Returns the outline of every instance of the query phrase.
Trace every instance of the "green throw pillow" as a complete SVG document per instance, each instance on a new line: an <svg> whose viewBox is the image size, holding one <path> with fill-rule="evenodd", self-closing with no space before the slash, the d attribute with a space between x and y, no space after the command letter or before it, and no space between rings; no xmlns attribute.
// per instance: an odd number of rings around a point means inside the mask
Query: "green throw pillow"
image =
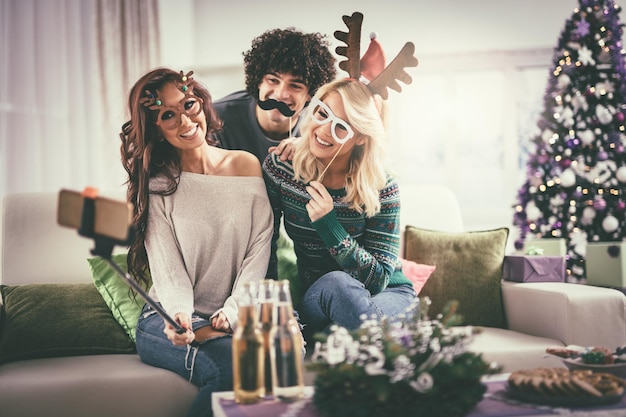
<svg viewBox="0 0 626 417"><path fill-rule="evenodd" d="M459 314L463 316L466 325L506 328L506 323L501 294L501 285L503 262L509 229L501 228L492 230L457 233L442 232L423 229L408 225L405 230L405 258L421 264L433 265L437 267L421 291L420 296L429 296L432 302L429 312L431 319L441 312L448 301L456 299L459 303Z"/></svg>
<svg viewBox="0 0 626 417"><path fill-rule="evenodd" d="M114 317L126 332L134 343L136 340L136 326L144 301L138 294L136 297L129 285L102 257L94 257L88 259L95 285L104 300L110 309ZM126 272L127 268L126 258L127 254L126 253L113 255L111 259Z"/></svg>
<svg viewBox="0 0 626 417"><path fill-rule="evenodd" d="M134 344L117 322L93 284L31 284L18 286L0 286L4 307L4 319L0 341L0 363L22 360L51 357L119 353L135 353Z"/></svg>

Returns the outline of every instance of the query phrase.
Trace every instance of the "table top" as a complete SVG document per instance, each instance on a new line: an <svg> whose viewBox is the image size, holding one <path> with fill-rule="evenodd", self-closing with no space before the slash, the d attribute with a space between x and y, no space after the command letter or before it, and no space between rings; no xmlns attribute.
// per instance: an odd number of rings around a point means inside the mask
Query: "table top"
<svg viewBox="0 0 626 417"><path fill-rule="evenodd" d="M487 386L487 391L484 398L466 417L551 417L561 415L566 415L572 417L624 417L626 413L626 396L622 397L621 401L615 404L590 407L558 408L527 404L508 399L501 394L505 391L507 374L500 374L487 377L483 380ZM271 397L252 405L243 405L235 403L232 391L214 393L212 399L213 412L215 417L321 417L312 402L313 392L313 387L305 387L305 394L302 400L291 402L283 402Z"/></svg>
<svg viewBox="0 0 626 417"><path fill-rule="evenodd" d="M234 402L234 393L231 391L213 393L212 400L212 406L215 417L278 417L282 416L301 417L320 417L320 415L312 403L313 387L307 386L304 392L304 399L291 402L284 402L272 397L254 404L242 405Z"/></svg>

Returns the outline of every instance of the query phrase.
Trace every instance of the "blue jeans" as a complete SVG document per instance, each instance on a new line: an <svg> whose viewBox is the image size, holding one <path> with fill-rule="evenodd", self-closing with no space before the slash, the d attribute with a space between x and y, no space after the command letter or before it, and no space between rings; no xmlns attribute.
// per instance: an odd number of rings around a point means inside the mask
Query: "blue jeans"
<svg viewBox="0 0 626 417"><path fill-rule="evenodd" d="M216 391L228 391L233 389L232 356L232 338L228 336L211 339L194 347L188 346L177 346L168 340L164 332L164 320L154 309L146 305L139 317L136 330L136 345L137 351L142 361L147 364L172 371L201 388L188 413L188 417L213 416L211 404L211 394ZM210 324L209 320L193 315L192 320L192 327L194 331Z"/></svg>
<svg viewBox="0 0 626 417"><path fill-rule="evenodd" d="M328 331L331 324L336 324L350 330L358 328L362 321L362 317L382 319L383 317L392 318L402 313L414 303L418 302L417 296L411 284L406 284L388 287L383 291L373 296L361 282L342 271L333 271L324 275L314 282L304 295L299 311L301 319L305 326L305 331L308 336L321 331Z"/></svg>

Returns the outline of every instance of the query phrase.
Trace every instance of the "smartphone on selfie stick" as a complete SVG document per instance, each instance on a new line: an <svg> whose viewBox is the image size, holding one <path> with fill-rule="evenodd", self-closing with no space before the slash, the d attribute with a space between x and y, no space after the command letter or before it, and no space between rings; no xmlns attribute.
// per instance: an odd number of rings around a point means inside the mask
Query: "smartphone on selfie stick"
<svg viewBox="0 0 626 417"><path fill-rule="evenodd" d="M76 229L80 235L94 240L95 246L91 253L104 259L124 280L135 291L180 334L185 333L185 329L177 322L126 272L110 258L116 245L129 246L132 241L134 230L132 223L133 205L124 201L99 196L96 188L87 187L82 193L65 189L62 189L59 193L57 212L57 221L59 225Z"/></svg>

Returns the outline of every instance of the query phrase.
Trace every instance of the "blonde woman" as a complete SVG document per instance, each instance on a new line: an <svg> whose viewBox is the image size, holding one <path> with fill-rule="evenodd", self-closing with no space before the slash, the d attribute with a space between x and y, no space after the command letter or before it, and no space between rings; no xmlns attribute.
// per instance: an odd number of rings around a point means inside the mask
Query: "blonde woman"
<svg viewBox="0 0 626 417"><path fill-rule="evenodd" d="M349 329L358 327L363 317L395 317L416 301L417 297L411 282L400 272L398 255L400 238L400 197L397 182L386 171L383 164L385 131L383 101L359 81L350 78L329 83L320 88L309 104L309 116L303 123L301 136L294 144L294 161L282 161L279 156L271 154L264 160L263 171L274 215L274 249L278 237L280 220L284 218L285 230L294 243L302 296L298 309L307 335L326 330L333 322ZM276 253L273 249L268 276L277 276Z"/></svg>

